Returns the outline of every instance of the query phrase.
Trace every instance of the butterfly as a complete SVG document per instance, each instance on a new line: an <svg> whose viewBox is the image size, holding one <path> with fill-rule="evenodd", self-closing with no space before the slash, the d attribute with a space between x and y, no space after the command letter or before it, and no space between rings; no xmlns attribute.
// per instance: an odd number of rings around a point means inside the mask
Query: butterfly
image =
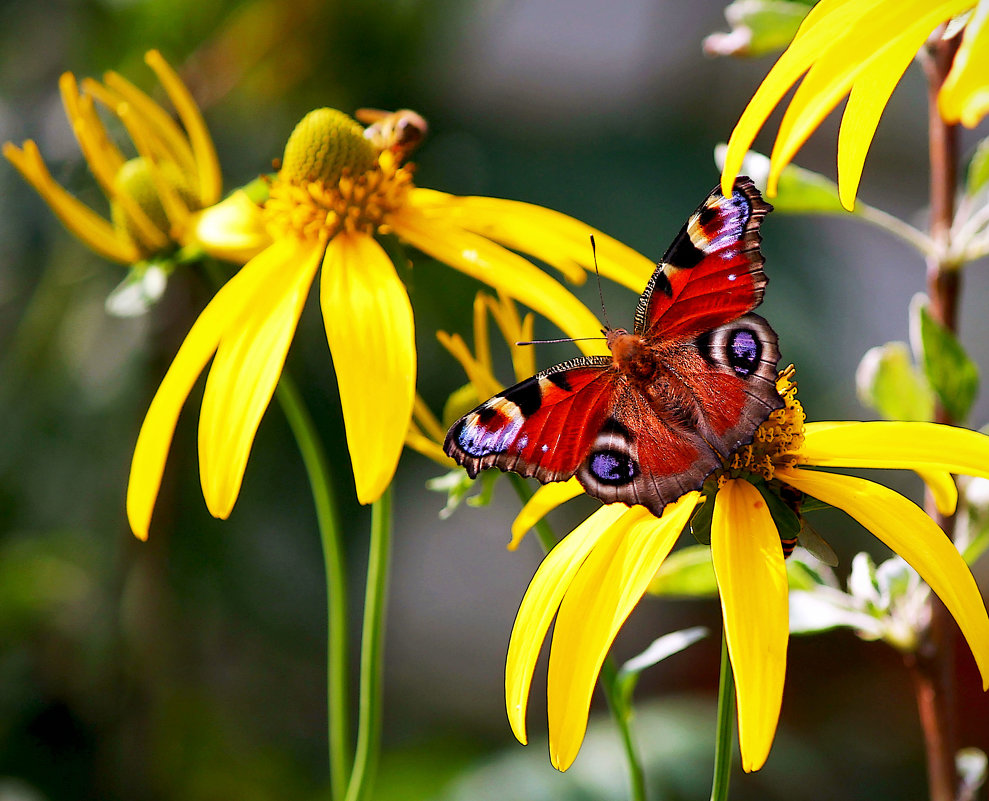
<svg viewBox="0 0 989 801"><path fill-rule="evenodd" d="M495 467L547 483L576 477L587 493L607 503L642 504L658 517L668 503L697 488L739 448L751 442L759 425L784 404L776 389L776 367L780 356L776 334L764 318L750 312L761 303L767 281L759 248L761 221L771 209L749 178L737 178L729 198L716 188L689 218L660 261L638 302L632 330L603 329L611 355L579 357L549 368L495 395L456 422L445 437L444 451L475 477L482 468Z"/></svg>

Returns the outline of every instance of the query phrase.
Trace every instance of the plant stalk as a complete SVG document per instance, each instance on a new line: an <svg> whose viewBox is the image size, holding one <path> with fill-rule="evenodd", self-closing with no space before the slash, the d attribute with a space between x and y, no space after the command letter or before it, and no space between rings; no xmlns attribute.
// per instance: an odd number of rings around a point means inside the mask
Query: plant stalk
<svg viewBox="0 0 989 801"><path fill-rule="evenodd" d="M735 690L733 673L727 648L726 636L723 632L722 639L720 672L714 773L712 782L711 801L727 801L733 753L735 703Z"/></svg>
<svg viewBox="0 0 989 801"><path fill-rule="evenodd" d="M366 801L371 795L372 785L380 753L383 683L383 663L388 580L389 581L392 516L392 490L390 485L372 507L371 535L362 634L357 744L352 773L345 797L346 801Z"/></svg>
<svg viewBox="0 0 989 801"><path fill-rule="evenodd" d="M929 42L927 57L923 59L928 91L930 179L930 234L935 247L927 259L927 286L932 316L953 333L957 333L961 278L957 265L949 261L950 244L949 237L954 216L958 165L958 143L956 126L945 123L940 116L937 103L938 93L950 69L958 44L958 35L945 42L937 31ZM954 709L955 702L954 623L941 601L931 594L931 622L926 631L921 632L921 642L911 664L920 719L925 741L930 801L955 801L958 780L955 759L957 751L957 731ZM954 532L954 516L940 515L928 490L924 508L951 538ZM947 424L954 423L949 412L938 402L935 409L935 422Z"/></svg>

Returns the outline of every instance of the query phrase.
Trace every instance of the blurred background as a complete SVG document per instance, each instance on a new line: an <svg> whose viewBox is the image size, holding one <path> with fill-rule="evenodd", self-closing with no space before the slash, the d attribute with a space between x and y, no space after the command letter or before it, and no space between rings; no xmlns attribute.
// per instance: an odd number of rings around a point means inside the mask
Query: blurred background
<svg viewBox="0 0 989 801"><path fill-rule="evenodd" d="M0 163L0 772L2 801L327 798L323 577L314 513L295 445L277 405L270 408L260 428L239 502L227 523L210 518L199 490L195 448L197 389L178 427L148 544L136 542L127 529L123 498L134 441L156 385L210 291L195 273L177 274L153 313L135 320L107 317L103 301L124 274L73 240L12 167ZM415 108L430 121L431 135L418 154L417 184L461 194L485 194L537 203L571 214L657 259L718 177L712 157L773 60L707 59L700 41L724 25L722 0L577 0L280 2L276 0L6 0L0 7L0 140L36 139L58 181L103 212L103 201L78 152L58 98L57 77L65 70L94 77L114 68L148 91L159 90L142 54L157 47L185 76L215 137L228 191L269 169L298 118L317 106ZM518 503L508 484L499 482L492 507L437 517L446 499L423 488L440 468L408 451L397 475L393 580L388 618L384 753L375 799L620 799L626 797L624 764L600 697L584 749L567 775L552 770L545 751L544 665L536 671L527 748L514 742L503 709L503 662L515 611L540 556L534 539L512 554L504 548ZM776 744L765 769L733 782L734 799L925 799L923 753L909 676L894 651L840 632L791 640L786 692ZM769 286L762 310L779 334L784 361L797 363L801 399L811 420L870 418L855 396L854 370L868 347L907 336L908 300L924 288L924 264L907 246L852 219L771 216L763 227ZM654 799L704 798L710 788L717 688L719 611L715 602L645 599L617 640L619 657L632 656L658 635L698 623L716 634L646 673L637 690L637 728ZM925 88L915 65L892 97L867 163L860 198L923 226L927 180ZM330 451L347 526L355 649L370 512L355 501L331 365L317 307L305 312L289 358ZM410 293L416 313L421 392L437 411L463 377L434 337L436 329L468 333L475 283L416 254ZM959 646L961 743L989 749L989 710L967 648ZM966 273L961 335L977 363L989 364L989 319L982 311L989 280L978 264ZM855 551L889 554L845 516L828 512L813 521L841 555L843 576ZM834 176L836 120L831 120L798 156L801 164ZM612 321L631 320L636 298L623 288L603 287ZM561 534L594 507L580 500L552 518ZM537 363L546 367L575 353L566 345L539 347ZM591 282L575 290L594 310L598 292ZM920 484L905 476L897 486L919 498ZM984 425L989 407L981 400L972 421Z"/></svg>

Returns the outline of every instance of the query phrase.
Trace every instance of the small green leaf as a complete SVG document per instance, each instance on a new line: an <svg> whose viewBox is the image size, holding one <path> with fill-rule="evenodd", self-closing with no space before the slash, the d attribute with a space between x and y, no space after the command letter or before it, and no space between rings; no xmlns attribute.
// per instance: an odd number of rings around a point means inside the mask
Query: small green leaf
<svg viewBox="0 0 989 801"><path fill-rule="evenodd" d="M864 552L859 552L853 559L851 572L848 579L848 590L852 597L867 604L878 606L880 600L880 596L875 564L870 555Z"/></svg>
<svg viewBox="0 0 989 801"><path fill-rule="evenodd" d="M926 377L914 364L909 346L905 343L896 341L872 348L862 357L855 376L858 395L862 404L875 410L887 420L928 421L933 420L934 406L934 394Z"/></svg>
<svg viewBox="0 0 989 801"><path fill-rule="evenodd" d="M760 482L756 486L765 501L779 532L780 539L790 540L798 536L801 528L801 520L799 515L765 484Z"/></svg>
<svg viewBox="0 0 989 801"><path fill-rule="evenodd" d="M616 679L616 688L626 706L630 705L631 697L639 677L644 670L682 651L708 635L708 629L702 626L698 626L667 634L653 641L643 652L629 660L619 669Z"/></svg>
<svg viewBox="0 0 989 801"><path fill-rule="evenodd" d="M789 595L789 625L791 634L813 634L837 628L851 628L864 633L874 640L882 635L882 625L880 621L856 608L854 600L838 590L822 586L810 591L794 590Z"/></svg>
<svg viewBox="0 0 989 801"><path fill-rule="evenodd" d="M916 296L911 303L911 322L917 332L915 339L919 342L923 369L939 400L954 421L961 423L966 419L978 392L979 382L978 369L975 363L970 359L956 336L934 319L928 310L923 296Z"/></svg>
<svg viewBox="0 0 989 801"><path fill-rule="evenodd" d="M713 517L714 499L715 493L711 492L706 494L701 504L696 507L690 521L690 530L692 535L700 545L709 546L711 541L711 528Z"/></svg>
<svg viewBox="0 0 989 801"><path fill-rule="evenodd" d="M447 503L438 515L442 519L448 519L465 499L470 506L478 506L487 505L490 501L494 483L499 474L495 471L485 471L478 480L471 479L463 469L457 468L441 476L426 481L425 485L428 490L447 494ZM472 491L476 491L480 485L480 492L472 497L468 497Z"/></svg>
<svg viewBox="0 0 989 801"><path fill-rule="evenodd" d="M970 197L974 196L989 183L989 136L979 142L969 163L966 184L966 194Z"/></svg>
<svg viewBox="0 0 989 801"><path fill-rule="evenodd" d="M725 8L725 17L732 30L728 33L717 32L705 38L703 46L707 55L754 57L783 50L789 44L809 10L808 4L789 0L735 0Z"/></svg>
<svg viewBox="0 0 989 801"><path fill-rule="evenodd" d="M714 597L717 593L717 584L709 547L705 545L695 545L682 548L669 556L660 567L647 589L653 595L679 597Z"/></svg>
<svg viewBox="0 0 989 801"><path fill-rule="evenodd" d="M804 214L849 214L840 203L837 185L825 176L791 164L782 169L777 188L777 193L771 200L774 210L781 213ZM751 150L745 156L740 173L750 176L759 190L765 195L771 160L763 154ZM727 146L722 144L715 148L715 159L719 169L723 169Z"/></svg>

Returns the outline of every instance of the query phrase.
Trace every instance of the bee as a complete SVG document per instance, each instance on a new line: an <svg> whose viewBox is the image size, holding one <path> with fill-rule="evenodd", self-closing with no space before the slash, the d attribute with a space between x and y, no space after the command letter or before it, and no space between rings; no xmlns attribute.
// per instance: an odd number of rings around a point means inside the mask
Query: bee
<svg viewBox="0 0 989 801"><path fill-rule="evenodd" d="M356 111L356 116L359 121L368 125L363 134L378 150L391 150L401 159L406 158L410 152L416 148L424 138L428 129L428 125L424 118L413 110L403 109L393 112L376 109L363 108Z"/></svg>

